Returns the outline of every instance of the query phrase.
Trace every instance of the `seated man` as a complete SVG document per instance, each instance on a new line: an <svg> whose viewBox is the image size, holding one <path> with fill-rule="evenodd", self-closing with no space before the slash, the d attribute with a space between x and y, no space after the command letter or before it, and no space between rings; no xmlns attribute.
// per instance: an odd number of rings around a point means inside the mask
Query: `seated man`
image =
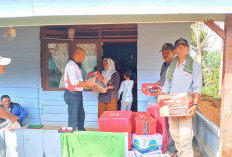
<svg viewBox="0 0 232 157"><path fill-rule="evenodd" d="M7 95L3 95L1 98L1 106L5 108L14 115L18 117L18 121L21 125L22 120L25 119L28 114L25 109L18 104L16 103L11 102L11 100L9 96ZM0 119L1 123L2 122L6 120Z"/></svg>

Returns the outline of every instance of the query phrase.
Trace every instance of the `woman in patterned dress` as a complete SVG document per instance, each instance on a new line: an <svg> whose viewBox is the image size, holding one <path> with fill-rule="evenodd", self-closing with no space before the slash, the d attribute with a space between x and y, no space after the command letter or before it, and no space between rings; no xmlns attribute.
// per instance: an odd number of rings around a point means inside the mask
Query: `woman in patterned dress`
<svg viewBox="0 0 232 157"><path fill-rule="evenodd" d="M104 70L103 70L102 74L108 81L106 91L105 93L99 93L98 100L98 118L101 116L104 111L117 111L117 99L116 97L119 86L120 78L119 74L115 69L115 65L113 60L109 58L105 58L103 61Z"/></svg>

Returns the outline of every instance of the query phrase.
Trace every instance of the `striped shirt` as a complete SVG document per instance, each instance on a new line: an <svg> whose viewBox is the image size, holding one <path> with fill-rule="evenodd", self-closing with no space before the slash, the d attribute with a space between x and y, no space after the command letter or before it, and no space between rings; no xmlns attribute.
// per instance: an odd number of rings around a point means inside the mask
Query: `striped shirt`
<svg viewBox="0 0 232 157"><path fill-rule="evenodd" d="M184 71L183 69L185 65L185 60L178 68L177 64L176 67L174 71L172 80L170 81L168 81L166 80L162 90L162 92L163 92L167 94L188 93L197 93L201 94L202 86L202 72L200 64L194 61L193 64L193 69L192 74Z"/></svg>

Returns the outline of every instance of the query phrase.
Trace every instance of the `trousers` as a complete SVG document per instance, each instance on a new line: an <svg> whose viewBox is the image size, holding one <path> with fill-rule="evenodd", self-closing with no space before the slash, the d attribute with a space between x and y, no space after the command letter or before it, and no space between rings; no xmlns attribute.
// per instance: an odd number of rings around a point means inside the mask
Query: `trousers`
<svg viewBox="0 0 232 157"><path fill-rule="evenodd" d="M85 113L83 105L83 97L82 92L77 92L66 90L65 89L64 98L64 99L66 103L68 106L68 126L73 128L76 129L84 131L85 130L84 125L85 117Z"/></svg>
<svg viewBox="0 0 232 157"><path fill-rule="evenodd" d="M176 146L178 152L177 153L178 157L193 157L193 149L192 145L193 133L193 129L192 118L178 117L169 117L169 126L170 132L175 142L175 146Z"/></svg>

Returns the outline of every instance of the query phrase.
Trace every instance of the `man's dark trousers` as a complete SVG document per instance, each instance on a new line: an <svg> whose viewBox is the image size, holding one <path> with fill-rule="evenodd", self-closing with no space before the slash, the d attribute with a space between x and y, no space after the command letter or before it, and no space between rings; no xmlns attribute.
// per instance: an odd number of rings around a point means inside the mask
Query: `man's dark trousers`
<svg viewBox="0 0 232 157"><path fill-rule="evenodd" d="M85 113L83 105L83 97L82 92L77 92L73 91L65 90L64 97L64 99L66 103L68 106L68 125L69 127L73 127L74 129L83 130L84 132L85 128L84 127Z"/></svg>

